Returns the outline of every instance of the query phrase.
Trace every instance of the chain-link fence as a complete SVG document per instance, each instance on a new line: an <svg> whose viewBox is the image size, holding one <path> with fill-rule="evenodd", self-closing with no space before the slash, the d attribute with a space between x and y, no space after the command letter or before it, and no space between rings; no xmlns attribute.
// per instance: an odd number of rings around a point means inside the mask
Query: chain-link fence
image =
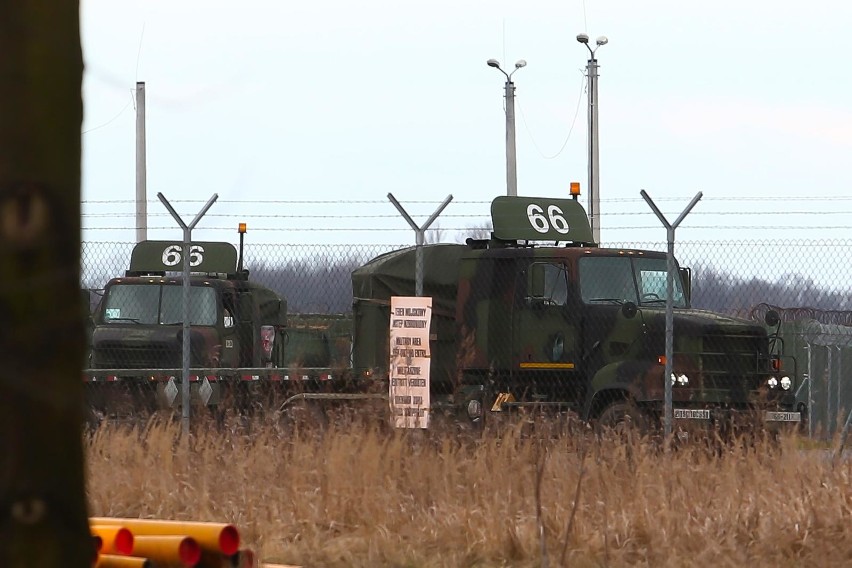
<svg viewBox="0 0 852 568"><path fill-rule="evenodd" d="M343 375L352 364L349 341L352 333L353 271L377 257L405 246L346 244L346 245L246 244L244 266L250 272L247 281L235 286L217 284L216 277L197 289L190 298L190 314L196 328L220 325L220 333L208 338L191 336L197 393L209 400L208 383L220 379L222 366L242 369L242 378L255 385ZM793 375L792 395L809 412L811 436L833 433L852 403L845 372L852 365L849 308L849 266L841 261L852 250L852 241L721 241L676 243L676 254L682 266L691 267L691 306L752 321L780 338L760 355L771 359L771 351L783 344L784 372ZM513 306L530 305L531 290L538 285L529 274L536 271L500 262L476 277L461 277L455 259L437 257L427 262L426 279L431 292L447 296L442 300L446 313L459 298L480 298L470 321L458 322L455 331L438 329L456 343L456 364L462 351L457 347L468 341L493 343L488 349L494 353L505 351L515 364L524 360L541 373L578 368L597 358L599 365L643 348L628 323L620 323L628 300L651 313L665 297L664 279L656 265L638 266L629 275L630 294L615 290L619 272L598 272L597 278L608 285L589 297L582 269L566 266L561 304L571 311L571 295L585 287L577 306L610 302L615 309L592 312L569 335L559 330L565 315L545 316L546 310L497 314L496 305L484 303L495 294L517 294L507 301ZM92 376L102 383L120 375L120 369L164 369L164 377L176 377L181 343L173 325L180 321L182 295L164 279L161 286L123 290L105 303L101 299L108 279L125 276L134 243L84 242L82 259L83 287L92 291L93 325L100 329L108 319L128 342L119 356L108 358L96 347L86 366L111 370ZM713 365L745 367L754 363L731 345L716 345L713 349L729 358L725 363L713 363L707 352L700 361L707 378ZM719 319L700 322L709 330L714 325L725 341L741 341L744 328L728 327ZM665 243L608 243L615 248L665 251ZM758 306L770 304L782 315L780 329L764 324L767 309ZM544 333L546 348L524 344L522 333ZM558 388L581 391L589 387L574 376ZM287 329L274 304L276 295L286 301ZM475 338L463 337L462 323L479 322ZM391 281L405 278L392 272L382 276L389 290L403 290ZM529 392L542 400L551 395L533 380ZM556 285L549 272L541 272L549 295ZM170 386L157 380L141 383L162 392ZM241 290L250 290L254 305L241 305ZM698 319L676 321L676 336ZM156 341L163 357L142 355ZM601 328L596 343L582 337L593 328ZM450 383L458 378L458 368L445 370ZM151 325L159 326L157 338L151 332L141 333ZM494 373L487 362L479 366L484 373ZM484 353L474 347L469 354L474 358ZM710 339L696 349L710 349Z"/></svg>

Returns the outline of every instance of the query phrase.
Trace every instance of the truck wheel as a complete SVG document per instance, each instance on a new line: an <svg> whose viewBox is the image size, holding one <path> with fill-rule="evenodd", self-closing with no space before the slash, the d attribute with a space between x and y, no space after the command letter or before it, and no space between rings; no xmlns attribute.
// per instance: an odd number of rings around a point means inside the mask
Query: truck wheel
<svg viewBox="0 0 852 568"><path fill-rule="evenodd" d="M646 415L633 402L626 400L617 400L607 405L600 415L596 423L596 429L599 434L608 431L614 432L619 436L623 436L632 432L641 435L648 432L649 423Z"/></svg>

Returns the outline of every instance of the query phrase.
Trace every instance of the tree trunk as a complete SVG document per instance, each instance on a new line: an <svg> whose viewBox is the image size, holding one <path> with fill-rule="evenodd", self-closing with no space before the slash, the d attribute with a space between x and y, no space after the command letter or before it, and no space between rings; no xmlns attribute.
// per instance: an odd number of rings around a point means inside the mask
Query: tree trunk
<svg viewBox="0 0 852 568"><path fill-rule="evenodd" d="M81 370L85 346L80 287L80 177L82 108L81 89L83 67L79 30L79 2L75 0L3 0L0 4L0 258L0 492L0 567L92 566L93 553L86 508L82 430L83 411Z"/></svg>

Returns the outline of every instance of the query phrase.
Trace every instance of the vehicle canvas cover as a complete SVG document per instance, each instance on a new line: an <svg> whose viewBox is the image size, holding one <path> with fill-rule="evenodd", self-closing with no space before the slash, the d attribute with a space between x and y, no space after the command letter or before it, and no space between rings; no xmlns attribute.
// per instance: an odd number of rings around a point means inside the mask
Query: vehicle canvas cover
<svg viewBox="0 0 852 568"><path fill-rule="evenodd" d="M416 247L410 247L379 256L352 273L353 298L360 299L390 300L392 296L415 296ZM458 244L439 244L423 246L423 295L433 297L433 310L439 310L449 314L455 314L455 303L458 284L458 268L460 259L469 248Z"/></svg>
<svg viewBox="0 0 852 568"><path fill-rule="evenodd" d="M390 299L394 296L415 296L416 247L409 247L379 256L352 272L354 311L353 343L353 365L358 370L376 368L384 370L388 367L389 353L388 344L390 309ZM423 295L432 298L432 379L442 380L443 373L450 373L451 369L436 369L436 361L455 362L455 314L460 260L469 249L465 245L453 244L436 244L423 247Z"/></svg>
<svg viewBox="0 0 852 568"><path fill-rule="evenodd" d="M287 301L272 290L257 284L249 284L249 287L253 294L255 303L258 307L260 322L264 324L269 323L277 323L280 321L285 321L287 312Z"/></svg>

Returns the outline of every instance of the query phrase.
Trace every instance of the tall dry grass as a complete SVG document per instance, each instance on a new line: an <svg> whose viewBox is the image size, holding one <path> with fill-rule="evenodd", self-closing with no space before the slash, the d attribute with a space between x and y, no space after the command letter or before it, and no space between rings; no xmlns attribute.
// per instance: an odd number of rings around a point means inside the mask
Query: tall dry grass
<svg viewBox="0 0 852 568"><path fill-rule="evenodd" d="M710 450L705 444L685 445L666 455L650 442L597 441L584 434L530 426L523 418L480 435L440 427L428 432L391 431L373 422L358 420L281 422L269 417L246 426L234 421L219 430L213 424L198 425L188 441L181 439L179 422L152 422L141 429L106 425L87 438L89 501L92 515L135 516L234 522L243 530L245 542L256 549L263 560L310 566L749 566L839 566L852 564L852 468L847 460L834 465L820 450L802 450L794 437L775 442L739 440Z"/></svg>

